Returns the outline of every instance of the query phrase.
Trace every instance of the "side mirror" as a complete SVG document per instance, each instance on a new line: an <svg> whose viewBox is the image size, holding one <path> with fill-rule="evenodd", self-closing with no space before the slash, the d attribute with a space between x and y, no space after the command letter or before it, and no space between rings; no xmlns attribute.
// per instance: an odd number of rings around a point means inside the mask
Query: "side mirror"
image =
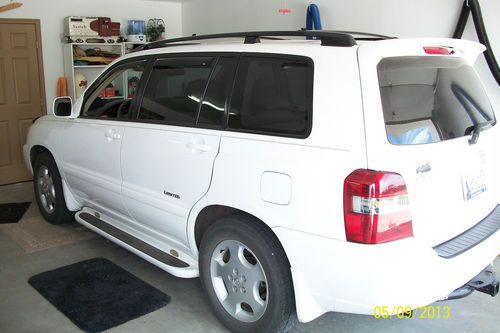
<svg viewBox="0 0 500 333"><path fill-rule="evenodd" d="M70 117L72 114L72 101L71 97L59 97L54 100L53 107L54 114L59 117Z"/></svg>

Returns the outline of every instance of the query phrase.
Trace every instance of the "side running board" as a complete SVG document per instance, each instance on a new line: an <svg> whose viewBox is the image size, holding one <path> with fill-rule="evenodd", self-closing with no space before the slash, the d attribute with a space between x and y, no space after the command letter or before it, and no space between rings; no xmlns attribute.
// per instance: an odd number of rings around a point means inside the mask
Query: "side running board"
<svg viewBox="0 0 500 333"><path fill-rule="evenodd" d="M169 254L164 252L129 234L86 212L78 213L79 218L95 227L140 251L157 260L167 265L178 268L185 268L190 266L187 263Z"/></svg>

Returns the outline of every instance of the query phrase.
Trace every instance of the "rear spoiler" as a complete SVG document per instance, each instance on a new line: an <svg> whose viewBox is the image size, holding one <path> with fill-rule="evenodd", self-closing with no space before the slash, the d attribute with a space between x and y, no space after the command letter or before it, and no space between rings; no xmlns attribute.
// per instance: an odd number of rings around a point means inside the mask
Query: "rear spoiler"
<svg viewBox="0 0 500 333"><path fill-rule="evenodd" d="M445 48L450 50L451 52L450 56L457 56L465 59L467 63L473 67L478 57L487 49L484 45L473 41L459 39L443 38L420 38L416 39L396 39L379 41L371 43L367 43L360 45L360 49L370 48L370 52L382 55L393 56L404 56L427 55L424 48Z"/></svg>

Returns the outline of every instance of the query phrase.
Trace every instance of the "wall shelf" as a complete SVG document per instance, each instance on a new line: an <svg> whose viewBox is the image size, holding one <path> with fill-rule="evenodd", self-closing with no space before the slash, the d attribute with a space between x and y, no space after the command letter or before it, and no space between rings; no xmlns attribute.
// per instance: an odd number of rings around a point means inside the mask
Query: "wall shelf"
<svg viewBox="0 0 500 333"><path fill-rule="evenodd" d="M145 43L131 42L125 42L123 43L110 44L102 43L72 43L64 44L63 48L64 56L64 71L68 86L68 94L75 100L82 94L83 90L80 86L80 82L74 82L83 78L87 83L87 88L96 78L115 58L112 56L108 58L102 55L115 55L119 57L128 53L136 47ZM115 79L112 83L116 90L122 95L127 96L128 92L127 82L128 78L123 77L120 79ZM79 59L83 59L90 62L96 61L97 62L102 61L102 64L95 64L89 63L88 65L74 64ZM83 53L90 49L94 50L98 54L95 56L84 54ZM81 54L80 57L75 56L75 49ZM120 98L118 96L113 98Z"/></svg>
<svg viewBox="0 0 500 333"><path fill-rule="evenodd" d="M104 68L108 65L74 65L76 66L72 66L75 68Z"/></svg>

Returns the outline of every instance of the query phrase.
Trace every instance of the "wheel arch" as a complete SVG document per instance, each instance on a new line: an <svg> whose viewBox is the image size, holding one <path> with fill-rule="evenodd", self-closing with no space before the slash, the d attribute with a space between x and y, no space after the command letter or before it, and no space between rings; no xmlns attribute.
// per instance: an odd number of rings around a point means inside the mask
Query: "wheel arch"
<svg viewBox="0 0 500 333"><path fill-rule="evenodd" d="M30 163L33 169L37 157L41 154L43 153L47 153L53 158L57 165L57 162L54 157L50 150L45 147L41 145L35 145L31 147L29 155L30 159Z"/></svg>
<svg viewBox="0 0 500 333"><path fill-rule="evenodd" d="M258 224L264 228L272 237L274 237L280 246L284 254L289 266L290 266L290 261L283 245L276 233L272 229L272 228L261 219L253 214L247 212L230 206L213 204L205 207L200 211L196 217L193 231L196 248L198 251L203 236L210 227L216 222L222 218L235 215L239 215L247 217L254 223Z"/></svg>
<svg viewBox="0 0 500 333"><path fill-rule="evenodd" d="M58 169L61 178L63 190L63 194L65 199L66 205L68 210L73 211L77 211L81 209L82 205L76 200L71 191L67 183L63 172L60 165L54 155L49 149L44 146L40 145L33 145L30 150L29 155L30 161L29 161L32 168L34 174L35 170L34 169L35 162L38 156L43 153L46 153L50 155L54 161Z"/></svg>

